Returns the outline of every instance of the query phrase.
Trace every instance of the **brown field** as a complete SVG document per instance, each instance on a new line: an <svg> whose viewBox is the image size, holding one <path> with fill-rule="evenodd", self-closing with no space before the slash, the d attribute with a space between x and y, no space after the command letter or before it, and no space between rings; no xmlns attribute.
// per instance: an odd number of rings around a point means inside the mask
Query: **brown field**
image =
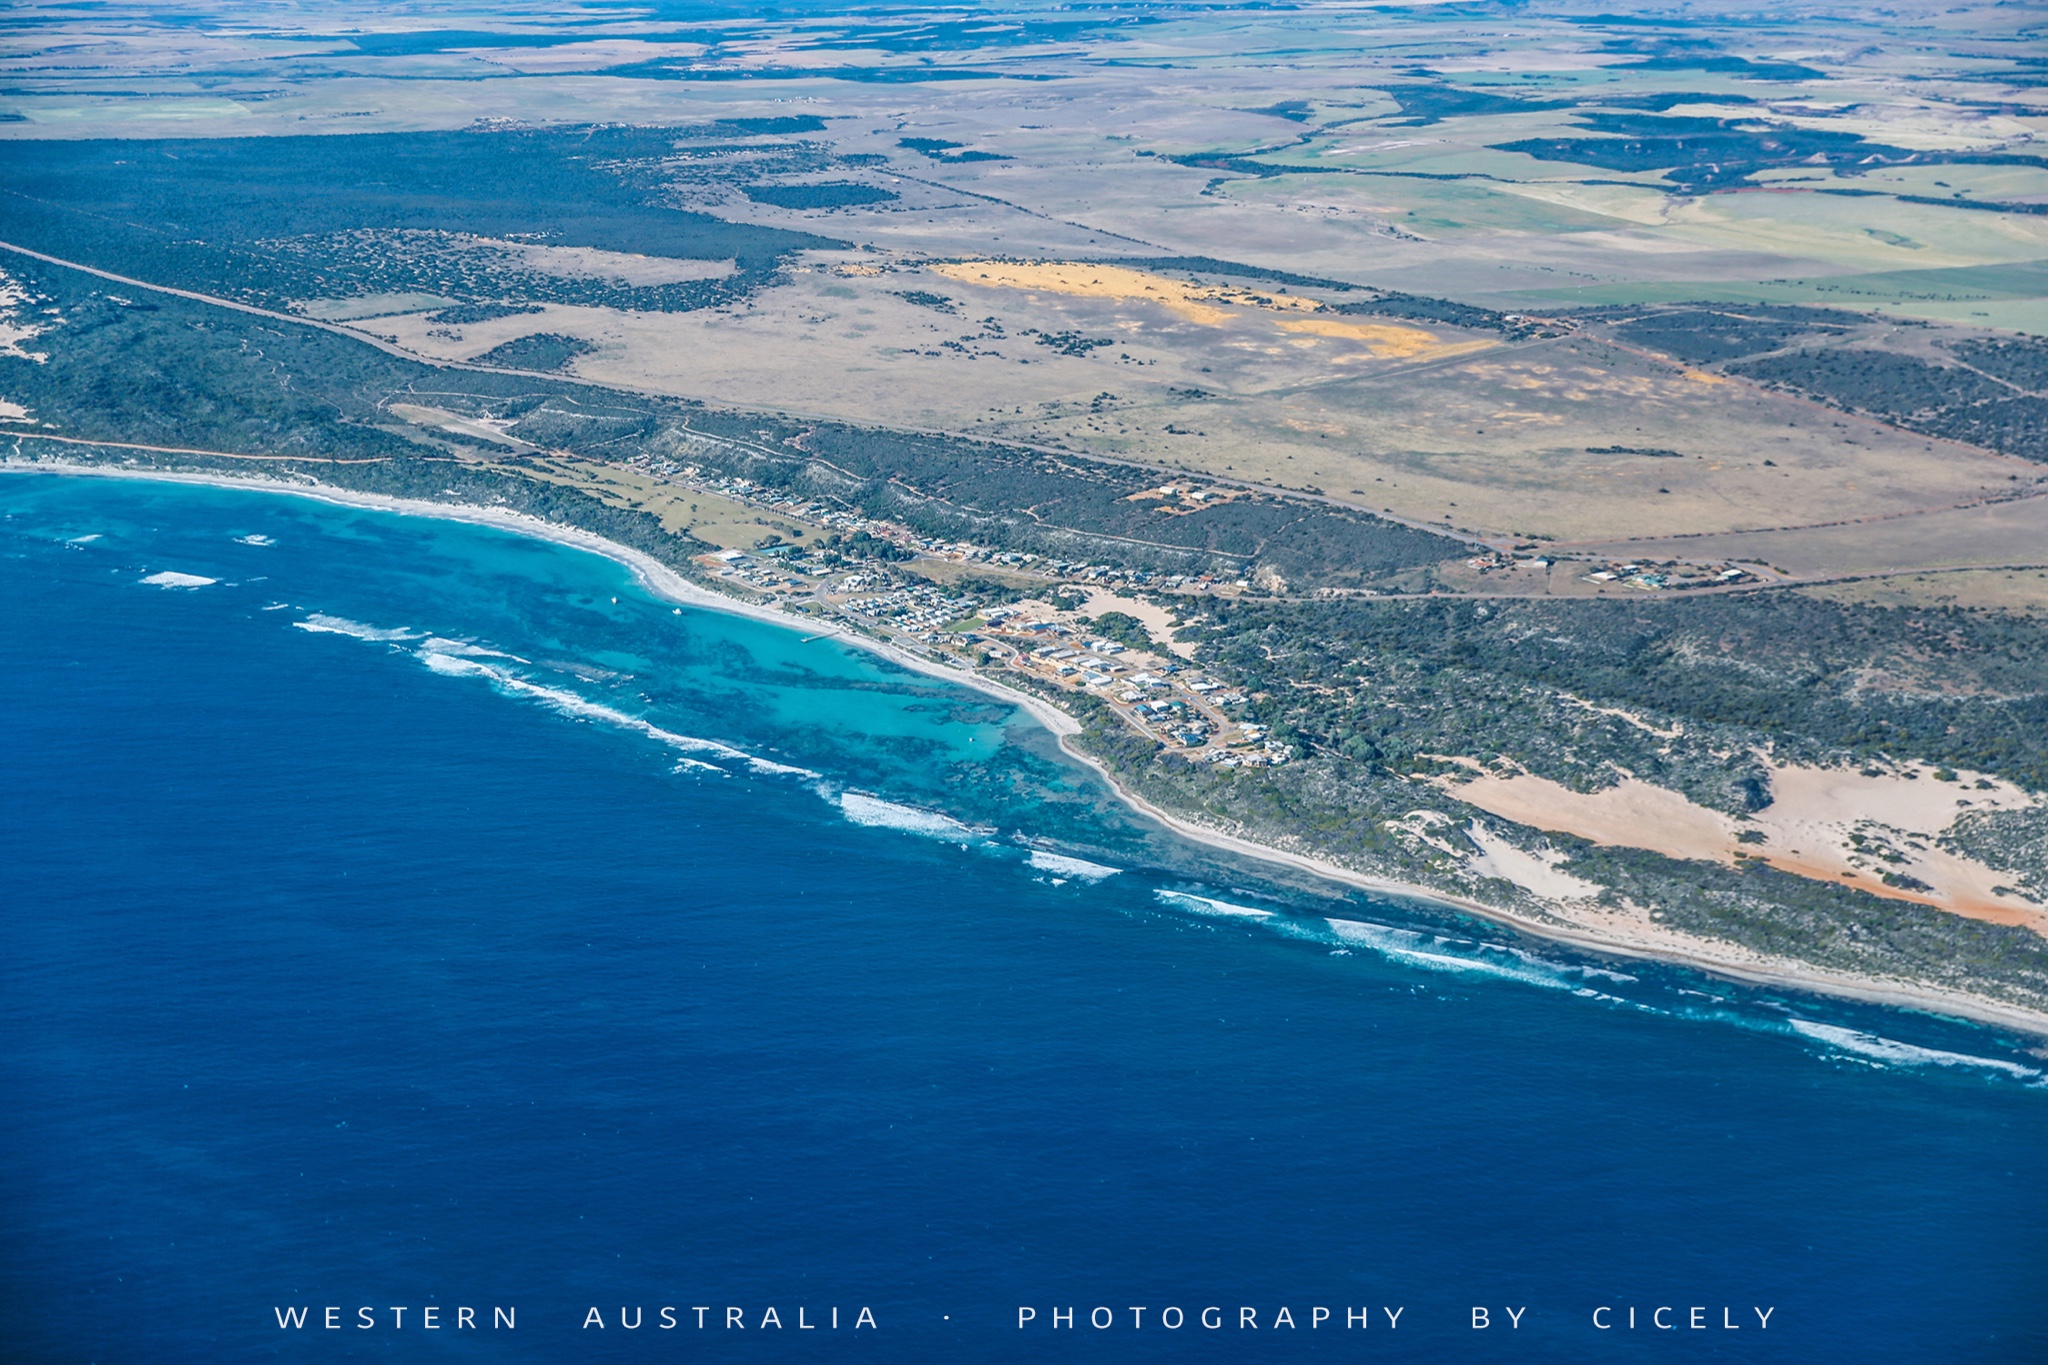
<svg viewBox="0 0 2048 1365"><path fill-rule="evenodd" d="M410 314L356 323L424 353L464 360L529 331L569 332L597 345L574 369L592 380L727 403L1057 446L1324 494L1424 524L1577 543L1732 532L1929 512L1979 500L2037 471L2019 461L1937 441L1576 336L1504 345L1489 335L1314 312L1315 299L1104 267L821 258L747 307L680 315L636 315L572 307L449 329ZM1703 555L1762 560L1810 573L1778 540L1756 547L1697 545ZM1038 341L1041 334L1109 342L1076 355ZM1829 573L1864 569L1829 552L1813 562ZM903 294L938 295L949 312L907 300Z"/></svg>
<svg viewBox="0 0 2048 1365"><path fill-rule="evenodd" d="M2048 493L2009 500L1843 524L1800 527L1778 530L1622 541L1595 547L1630 556L1724 559L1768 563L1796 577L1818 578L1851 575L1908 575L1925 570L1987 566L2048 566ZM2034 473L2028 481L2038 483L2042 477Z"/></svg>
<svg viewBox="0 0 2048 1365"><path fill-rule="evenodd" d="M718 495L655 482L633 470L581 460L534 459L517 466L517 472L543 481L572 486L612 504L652 512L669 532L681 532L719 548L750 549L772 534L791 544L811 544L825 534L820 528L784 516L759 511Z"/></svg>
<svg viewBox="0 0 2048 1365"><path fill-rule="evenodd" d="M1947 572L1906 574L1817 585L1800 591L1827 600L1897 607L1955 606L2033 615L2048 615L2048 568L2019 570L1976 569Z"/></svg>
<svg viewBox="0 0 2048 1365"><path fill-rule="evenodd" d="M740 222L795 228L849 244L814 254L744 306L674 316L567 307L462 326L427 322L438 296L304 300L307 308L438 358L465 360L532 331L566 332L597 345L573 370L595 380L729 404L906 427L979 433L1302 488L1427 524L1593 545L1656 537L1622 551L1763 559L1818 576L2029 560L2026 526L1941 512L2040 471L1573 338L1528 344L1432 324L1315 311L1330 291L1100 263L1109 259L1201 256L1517 310L1632 300L1749 297L1829 303L2048 332L2048 217L1957 209L1940 197L2034 201L2048 178L2030 164L1873 164L1840 173L1809 164L1761 170L1743 193L1690 194L1653 169L1606 169L1503 150L1508 140L1582 133L1583 118L1549 99L1416 119L1397 102L1428 79L1556 96L1583 79L1632 97L1677 95L1674 117L1731 117L1756 108L1757 81L1636 62L1575 21L1375 10L1369 22L1339 9L1163 13L1153 25L913 56L859 43L864 17L830 41L797 19L706 20L734 41L709 45L623 31L554 46L370 59L289 23L266 36L143 26L114 47L64 42L25 55L4 137L126 137L173 127L186 136L464 128L483 120L691 125L812 110L825 125L791 139L729 135L749 155L815 148L818 166L786 177L852 179L894 196L862 207L801 209L755 201L742 177L686 174L661 187L667 203ZM2039 135L2033 87L1929 86L1892 42L1957 46L1943 70L1977 71L1976 42L2025 40L2025 9L1977 4L1901 23L1793 15L1774 39L1828 76L1770 84L1773 119L1926 151L1998 150ZM528 270L645 283L723 274L731 265L501 238L468 242ZM824 78L844 64L942 64L1051 81L860 82ZM737 79L702 83L632 77L630 54L704 62ZM977 161L922 155L904 135L976 150ZM1739 531L1770 538L1707 545L1672 538ZM1873 518L1926 513L1924 526L1879 529ZM1755 34L1700 20L1739 51ZM1848 520L1851 532L1769 532ZM194 88L189 70L243 71Z"/></svg>

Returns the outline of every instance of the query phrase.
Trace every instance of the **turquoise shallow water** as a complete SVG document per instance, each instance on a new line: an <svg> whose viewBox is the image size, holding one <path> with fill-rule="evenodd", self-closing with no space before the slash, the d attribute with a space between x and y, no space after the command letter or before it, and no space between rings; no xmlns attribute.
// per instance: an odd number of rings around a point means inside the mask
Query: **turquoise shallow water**
<svg viewBox="0 0 2048 1365"><path fill-rule="evenodd" d="M2048 1351L2037 1309L2048 1263L2044 1063L1992 1029L1724 985L1685 971L1578 956L1423 907L1384 904L1185 844L1126 811L1009 706L824 639L650 599L611 561L505 533L270 495L131 481L0 478L1 902L9 949L0 965L2 1324L9 1360L220 1360L449 1354L544 1360L688 1352L775 1359L848 1349L891 1361L1375 1353L1413 1359L2042 1360ZM516 1329L446 1327L458 1307L516 1307Z"/></svg>

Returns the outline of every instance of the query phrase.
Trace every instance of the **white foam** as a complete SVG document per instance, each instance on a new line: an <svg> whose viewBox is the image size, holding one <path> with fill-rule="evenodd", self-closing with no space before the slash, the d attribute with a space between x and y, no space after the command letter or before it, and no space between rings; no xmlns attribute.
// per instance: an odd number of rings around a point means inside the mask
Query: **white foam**
<svg viewBox="0 0 2048 1365"><path fill-rule="evenodd" d="M818 775L808 770L759 758L733 746L713 740L679 734L570 691L535 682L466 654L457 654L424 647L416 655L431 670L444 676L481 677L507 693L532 698L571 718L601 723L640 734L685 753L699 753L744 762L756 771L790 774L814 778Z"/></svg>
<svg viewBox="0 0 2048 1365"><path fill-rule="evenodd" d="M89 544L102 538L102 533L89 533L68 539L65 543L76 545Z"/></svg>
<svg viewBox="0 0 2048 1365"><path fill-rule="evenodd" d="M838 794L837 803L846 818L859 825L886 828L954 841L964 841L985 836L989 831L970 826L942 813L888 801L867 794L849 791Z"/></svg>
<svg viewBox="0 0 2048 1365"><path fill-rule="evenodd" d="M1626 984L1637 979L1623 973L1550 961L1512 947L1461 940L1368 922L1333 918L1325 921L1339 941L1367 948L1388 959L1432 971L1490 976L1548 989L1558 989L1607 1002L1632 1003L1588 987L1585 980L1595 978Z"/></svg>
<svg viewBox="0 0 2048 1365"><path fill-rule="evenodd" d="M567 690L539 683L481 660L500 659L515 663L528 663L524 658L470 642L431 635L404 628L386 629L340 617L317 613L293 625L308 632L338 634L369 642L420 642L415 654L430 670L445 676L481 677L506 692L537 700L573 718L598 722L639 733L680 751L706 754L743 763L758 773L818 779L821 775L809 769L764 758L717 741L679 734Z"/></svg>
<svg viewBox="0 0 2048 1365"><path fill-rule="evenodd" d="M1036 869L1056 874L1061 877L1082 879L1092 883L1120 874L1120 869L1068 856L1034 850L1029 856L1029 865Z"/></svg>
<svg viewBox="0 0 2048 1365"><path fill-rule="evenodd" d="M531 662L517 655L491 649L471 642L454 640L436 636L430 636L422 642L422 650L440 654L453 655L477 658L499 658L521 663Z"/></svg>
<svg viewBox="0 0 2048 1365"><path fill-rule="evenodd" d="M1155 892L1156 899L1175 907L1206 915L1260 919L1273 918L1273 911L1241 906L1206 897L1161 889Z"/></svg>
<svg viewBox="0 0 2048 1365"><path fill-rule="evenodd" d="M402 628L394 629L379 628L344 618L315 613L306 620L294 623L296 628L315 633L332 633L371 642L387 642L411 640L421 638L419 633Z"/></svg>
<svg viewBox="0 0 2048 1365"><path fill-rule="evenodd" d="M252 533L247 535L234 538L239 543L252 546L268 546L275 545L276 541L272 538L259 533Z"/></svg>
<svg viewBox="0 0 2048 1365"><path fill-rule="evenodd" d="M162 587L168 589L194 589L215 584L219 581L214 578L174 571L163 571L144 577L141 581L146 584Z"/></svg>
<svg viewBox="0 0 2048 1365"><path fill-rule="evenodd" d="M822 775L809 769L762 758L748 753L746 760L750 768L758 773L782 775L810 779L819 779Z"/></svg>
<svg viewBox="0 0 2048 1365"><path fill-rule="evenodd" d="M1365 947L1393 961L1434 971L1502 977L1553 989L1568 988L1566 983L1545 972L1529 970L1524 962L1465 956L1449 950L1459 946L1451 939L1364 922L1332 919L1325 921L1340 940Z"/></svg>
<svg viewBox="0 0 2048 1365"><path fill-rule="evenodd" d="M2035 1079L2043 1075L2040 1071L2007 1061L1921 1047L1842 1027L1794 1019L1789 1024L1799 1034L1849 1053L1892 1065L1911 1066L1975 1067L2000 1071L2025 1079Z"/></svg>

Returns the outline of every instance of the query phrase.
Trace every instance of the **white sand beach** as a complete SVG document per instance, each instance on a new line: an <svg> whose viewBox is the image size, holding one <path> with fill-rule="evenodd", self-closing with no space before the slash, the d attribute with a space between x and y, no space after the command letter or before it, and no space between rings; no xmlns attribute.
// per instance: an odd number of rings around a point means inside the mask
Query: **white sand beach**
<svg viewBox="0 0 2048 1365"><path fill-rule="evenodd" d="M1256 842L1167 812L1128 788L1097 759L1071 745L1081 724L1046 700L984 676L940 664L843 627L730 597L693 583L649 555L588 532L499 508L412 500L282 480L0 459L0 473L51 474L191 483L273 493L389 512L487 525L601 554L629 567L650 594L674 603L743 615L811 634L828 634L913 670L969 686L1019 706L1057 736L1068 755L1096 771L1123 802L1186 838L1238 855L1296 869L1371 893L1452 908L1549 940L1604 954L1677 963L1745 983L1776 986L1964 1018L2048 1036L2048 1013L1914 982L1831 972L1719 941L1681 934L1653 921L1643 907L1608 909L1582 897L1550 897L1572 889L1555 880L1564 875L1517 849L1482 846L1482 858L1528 862L1493 868L1492 876L1518 870L1529 878L1508 877L1544 898L1555 919L1537 919L1513 909L1362 873L1314 856ZM1610 832L1647 814L1661 819L1674 857L1712 857L1720 846L1707 821L1670 803L1691 806L1676 794L1652 788L1605 801L1581 798L1574 818L1586 829ZM1559 829L1554 807L1535 803L1538 789L1512 785L1539 780L1517 776L1472 793L1472 783L1456 788L1459 798L1520 823ZM1794 778L1779 798L1793 803L1784 828L1795 833L1800 819L1825 819L1848 795L1838 782ZM1933 808L1905 800L1886 812L1925 827L1936 817Z"/></svg>

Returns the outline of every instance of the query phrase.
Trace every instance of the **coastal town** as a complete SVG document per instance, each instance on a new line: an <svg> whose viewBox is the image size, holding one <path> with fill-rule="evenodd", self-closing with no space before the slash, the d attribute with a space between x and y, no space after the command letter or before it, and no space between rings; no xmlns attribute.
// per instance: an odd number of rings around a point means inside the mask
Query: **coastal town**
<svg viewBox="0 0 2048 1365"><path fill-rule="evenodd" d="M1231 596L1251 590L1251 581L1207 575L1159 575L919 536L903 525L780 494L743 477L714 474L694 465L647 459L639 466L645 476L718 497L801 524L811 537L714 551L695 558L707 581L738 596L848 629L945 666L983 672L1042 695L1091 696L1131 730L1189 760L1231 768L1280 766L1293 758L1293 749L1246 715L1248 695L1208 675L1171 641L1172 621L1157 596Z"/></svg>
<svg viewBox="0 0 2048 1365"><path fill-rule="evenodd" d="M1157 573L926 536L900 523L795 495L752 479L669 456L644 455L627 462L643 493L716 499L746 519L728 526L722 547L694 556L693 565L708 585L776 610L814 619L831 631L849 630L942 666L977 672L1057 701L1090 698L1137 735L1188 760L1231 768L1275 767L1299 756L1295 746L1250 715L1251 696L1202 669L1174 630L1202 612L1202 601L1284 593L1284 581L1249 564L1223 561L1210 574ZM1658 593L1733 587L1757 579L1761 566L1568 558L1533 544L1481 548L1463 567L1510 581L1561 570L1552 582L1565 591L1623 590ZM1192 508L1236 496L1239 490L1182 479L1135 495L1162 506Z"/></svg>

